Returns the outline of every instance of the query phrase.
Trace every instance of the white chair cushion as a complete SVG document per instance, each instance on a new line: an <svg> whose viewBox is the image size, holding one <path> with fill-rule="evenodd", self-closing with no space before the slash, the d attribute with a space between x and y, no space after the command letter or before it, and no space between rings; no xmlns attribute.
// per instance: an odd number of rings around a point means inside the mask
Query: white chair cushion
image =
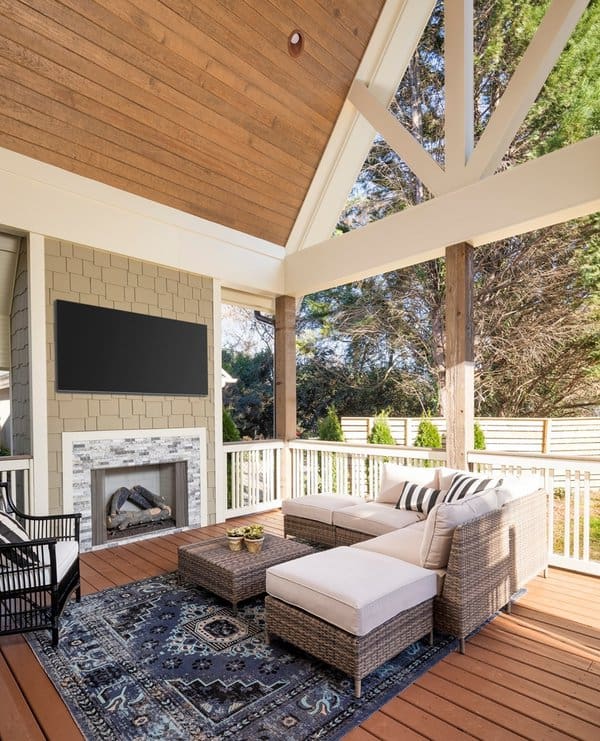
<svg viewBox="0 0 600 741"><path fill-rule="evenodd" d="M0 571L0 589L7 591L13 589L17 589L26 588L32 586L42 586L51 584L51 568L48 566L42 569L25 570L16 578ZM77 541L57 541L55 548L57 567L57 580L60 582L74 562L78 559L79 547ZM44 553L43 557L45 562L49 562L50 558L48 546L41 546Z"/></svg>
<svg viewBox="0 0 600 741"><path fill-rule="evenodd" d="M421 565L426 568L435 569L443 569L447 567L453 535L455 528L480 516L499 509L499 503L496 490L490 489L454 502L444 502L434 507L426 520L421 547Z"/></svg>
<svg viewBox="0 0 600 741"><path fill-rule="evenodd" d="M297 559L269 568L266 574L266 592L272 596L318 617L354 635L363 636L398 614L435 596L436 592L436 576L432 571L377 553L346 547L340 547Z"/></svg>
<svg viewBox="0 0 600 741"><path fill-rule="evenodd" d="M361 498L345 495L313 495L292 499L287 499L282 502L282 511L284 515L289 515L309 519L328 524L332 524L333 520L333 514L336 510L354 506L359 502L364 502Z"/></svg>
<svg viewBox="0 0 600 741"><path fill-rule="evenodd" d="M336 527L340 527L375 536L381 535L394 530L405 527L421 520L424 516L420 513L397 509L391 505L377 502L370 502L335 511L333 517L333 522Z"/></svg>
<svg viewBox="0 0 600 741"><path fill-rule="evenodd" d="M435 488L436 482L436 476L435 469L412 466L405 466L389 463L384 463L383 467L380 491L375 498L376 502L386 503L395 505L398 501L403 491L404 485L407 481L431 488Z"/></svg>

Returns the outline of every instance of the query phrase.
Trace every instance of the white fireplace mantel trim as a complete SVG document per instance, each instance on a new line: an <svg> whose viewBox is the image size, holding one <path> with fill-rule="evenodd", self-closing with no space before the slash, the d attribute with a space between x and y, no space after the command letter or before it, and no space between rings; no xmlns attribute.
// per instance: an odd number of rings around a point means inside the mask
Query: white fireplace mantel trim
<svg viewBox="0 0 600 741"><path fill-rule="evenodd" d="M62 432L63 498L63 513L73 513L73 481L72 477L73 455L73 444L87 441L102 440L122 440L133 438L171 437L175 438L188 437L198 437L200 441L201 457L200 464L201 486L201 526L206 526L208 522L207 477L207 428L169 428L167 429L153 429L115 430L67 432Z"/></svg>

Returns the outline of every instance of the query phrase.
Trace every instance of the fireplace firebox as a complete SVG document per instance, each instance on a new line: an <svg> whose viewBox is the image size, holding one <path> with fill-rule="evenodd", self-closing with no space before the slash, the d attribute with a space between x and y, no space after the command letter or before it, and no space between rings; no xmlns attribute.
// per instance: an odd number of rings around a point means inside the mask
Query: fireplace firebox
<svg viewBox="0 0 600 741"><path fill-rule="evenodd" d="M92 545L100 545L115 540L150 534L167 528L182 527L188 524L187 461L173 461L164 463L98 468L91 470L92 515Z"/></svg>

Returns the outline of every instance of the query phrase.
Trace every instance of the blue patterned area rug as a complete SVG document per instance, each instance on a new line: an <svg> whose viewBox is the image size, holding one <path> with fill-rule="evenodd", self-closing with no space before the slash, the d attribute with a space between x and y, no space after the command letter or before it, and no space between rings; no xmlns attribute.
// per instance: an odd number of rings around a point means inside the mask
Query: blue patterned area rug
<svg viewBox="0 0 600 741"><path fill-rule="evenodd" d="M213 739L262 740L339 739L456 647L455 640L439 636L434 646L419 641L363 680L362 699L354 698L352 679L282 642L264 643L264 603L262 597L242 603L236 617L223 601L204 590L178 584L174 573L85 596L80 604L71 603L62 616L59 648L52 648L48 630L28 635L29 643L87 739L194 741Z"/></svg>

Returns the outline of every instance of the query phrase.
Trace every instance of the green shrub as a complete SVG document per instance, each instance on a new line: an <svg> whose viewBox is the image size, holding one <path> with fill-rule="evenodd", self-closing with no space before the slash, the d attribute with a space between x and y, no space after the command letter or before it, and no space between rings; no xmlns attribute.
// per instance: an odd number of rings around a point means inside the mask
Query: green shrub
<svg viewBox="0 0 600 741"><path fill-rule="evenodd" d="M474 450L486 450L486 442L485 435L481 427L478 422L474 422Z"/></svg>
<svg viewBox="0 0 600 741"><path fill-rule="evenodd" d="M332 405L327 408L327 414L318 424L318 435L320 440L329 441L344 442L344 437L341 425L335 406Z"/></svg>
<svg viewBox="0 0 600 741"><path fill-rule="evenodd" d="M10 450L4 447L0 446L0 456L10 456Z"/></svg>
<svg viewBox="0 0 600 741"><path fill-rule="evenodd" d="M223 407L223 443L232 442L236 442L241 440L241 435L229 411L226 407Z"/></svg>
<svg viewBox="0 0 600 741"><path fill-rule="evenodd" d="M396 443L391 432L388 421L389 413L385 411L381 411L375 418L374 423L366 441L371 444L386 445L395 445Z"/></svg>
<svg viewBox="0 0 600 741"><path fill-rule="evenodd" d="M428 448L442 448L442 441L440 433L438 429L428 416L423 416L421 419L414 442L414 446Z"/></svg>

